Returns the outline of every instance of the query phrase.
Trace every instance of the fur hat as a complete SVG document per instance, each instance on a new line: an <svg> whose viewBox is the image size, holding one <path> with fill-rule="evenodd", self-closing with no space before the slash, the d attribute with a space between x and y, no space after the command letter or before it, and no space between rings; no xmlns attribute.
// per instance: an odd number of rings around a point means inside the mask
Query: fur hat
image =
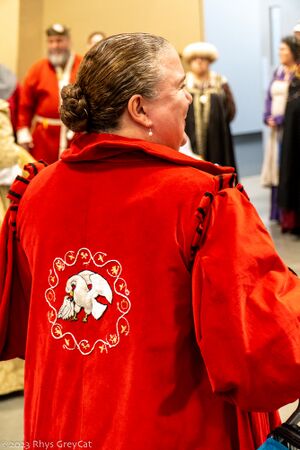
<svg viewBox="0 0 300 450"><path fill-rule="evenodd" d="M46 31L46 35L49 37L50 36L64 36L69 37L70 33L69 34L69 29L63 25L58 23L57 23L48 27Z"/></svg>
<svg viewBox="0 0 300 450"><path fill-rule="evenodd" d="M218 52L216 48L213 44L206 42L196 42L188 45L184 48L182 56L187 63L190 63L193 58L197 57L201 57L209 59L210 62L213 62L218 59Z"/></svg>
<svg viewBox="0 0 300 450"><path fill-rule="evenodd" d="M296 32L300 32L300 22L298 23L294 26L293 30L294 34Z"/></svg>

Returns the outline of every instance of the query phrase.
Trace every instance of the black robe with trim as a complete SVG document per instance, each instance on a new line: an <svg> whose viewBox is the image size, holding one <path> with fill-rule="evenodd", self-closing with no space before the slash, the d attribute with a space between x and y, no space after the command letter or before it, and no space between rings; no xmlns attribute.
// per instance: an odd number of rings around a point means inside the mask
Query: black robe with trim
<svg viewBox="0 0 300 450"><path fill-rule="evenodd" d="M208 125L206 133L206 143L204 151L204 159L211 162L226 166L231 166L237 169L237 166L234 153L233 142L229 124L226 118L226 112L224 104L224 100L222 96L215 94L210 94L210 109ZM186 128L185 130L190 140L192 149L195 154L202 154L201 149L197 149L195 127L195 116L193 103L190 104L186 120Z"/></svg>
<svg viewBox="0 0 300 450"><path fill-rule="evenodd" d="M285 116L280 165L280 172L278 192L278 201L279 207L285 210L294 211L300 218L300 78L296 77L290 83L289 92Z"/></svg>

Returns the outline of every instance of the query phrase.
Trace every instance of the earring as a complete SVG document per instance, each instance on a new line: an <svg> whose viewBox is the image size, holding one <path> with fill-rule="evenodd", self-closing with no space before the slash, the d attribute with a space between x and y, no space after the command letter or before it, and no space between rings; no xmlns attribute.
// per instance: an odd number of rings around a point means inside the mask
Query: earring
<svg viewBox="0 0 300 450"><path fill-rule="evenodd" d="M151 128L149 128L148 134L151 138L153 135L153 133Z"/></svg>

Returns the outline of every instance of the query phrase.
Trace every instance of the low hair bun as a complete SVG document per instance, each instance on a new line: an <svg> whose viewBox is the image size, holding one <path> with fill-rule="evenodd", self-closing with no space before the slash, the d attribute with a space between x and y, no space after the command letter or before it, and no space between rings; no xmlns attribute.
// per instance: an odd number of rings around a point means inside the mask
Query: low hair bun
<svg viewBox="0 0 300 450"><path fill-rule="evenodd" d="M75 84L73 85L71 84L64 87L61 91L62 104L60 109L60 113L62 122L66 125L66 127L73 131L78 132L88 131L89 126L88 125L89 120L88 107L86 99L84 95L80 86Z"/></svg>
<svg viewBox="0 0 300 450"><path fill-rule="evenodd" d="M128 102L132 96L137 94L147 99L154 99L158 94L157 86L163 75L161 68L161 62L165 56L165 50L170 51L170 44L164 38L146 33L124 33L106 38L97 43L85 54L77 73L76 82L63 88L61 95L62 99L61 118L64 124L73 131L85 131L89 133L106 133L117 132L121 124L121 119L128 106Z"/></svg>

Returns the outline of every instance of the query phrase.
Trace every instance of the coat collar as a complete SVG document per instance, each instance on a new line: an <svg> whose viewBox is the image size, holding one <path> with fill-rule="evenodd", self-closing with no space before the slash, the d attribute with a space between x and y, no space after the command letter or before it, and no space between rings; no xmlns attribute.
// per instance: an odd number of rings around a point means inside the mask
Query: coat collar
<svg viewBox="0 0 300 450"><path fill-rule="evenodd" d="M229 173L233 173L234 169L230 167L222 167L209 162L194 159L166 146L149 142L144 140L127 138L114 134L100 133L86 133L78 136L73 142L70 147L62 153L61 158L65 163L74 163L84 161L94 161L107 160L135 153L136 155L140 153L141 157L146 154L159 159L183 166L192 166L213 175L219 175Z"/></svg>

